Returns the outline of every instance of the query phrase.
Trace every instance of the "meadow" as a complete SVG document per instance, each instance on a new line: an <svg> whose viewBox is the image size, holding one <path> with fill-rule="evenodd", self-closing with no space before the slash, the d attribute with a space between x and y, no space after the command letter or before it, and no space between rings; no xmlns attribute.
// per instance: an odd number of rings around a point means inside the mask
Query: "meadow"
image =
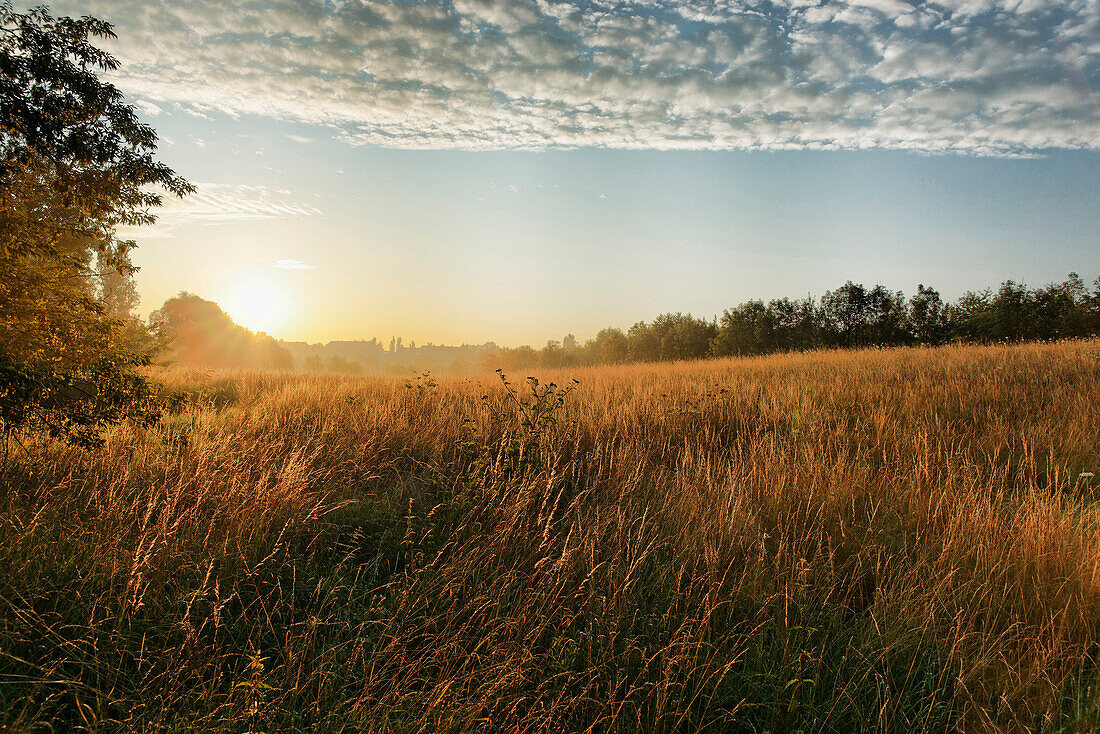
<svg viewBox="0 0 1100 734"><path fill-rule="evenodd" d="M746 359L582 368L506 376L395 378L159 370L153 375L177 403L156 427L115 426L101 450L40 441L9 447L0 497L0 731L740 732L1087 731L1100 727L1100 408L1100 341L1047 344L818 352Z"/></svg>

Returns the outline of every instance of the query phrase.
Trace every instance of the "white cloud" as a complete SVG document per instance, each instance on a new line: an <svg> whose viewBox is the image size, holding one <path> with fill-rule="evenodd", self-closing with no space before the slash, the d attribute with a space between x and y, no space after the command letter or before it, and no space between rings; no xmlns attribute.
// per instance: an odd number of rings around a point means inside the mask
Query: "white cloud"
<svg viewBox="0 0 1100 734"><path fill-rule="evenodd" d="M331 126L345 143L407 148L538 149L551 147L817 149L877 147L1006 155L1047 148L1100 148L1100 115L1089 88L1100 82L1100 6L1092 0L855 0L822 4L808 0L536 0L458 0L445 4L382 1L244 0L229 5L213 0L62 0L57 12L98 15L114 22L120 38L110 48L125 64L114 78L130 97L202 117L249 114Z"/></svg>
<svg viewBox="0 0 1100 734"><path fill-rule="evenodd" d="M212 183L197 183L195 193L181 199L171 196L165 196L161 207L156 210L157 221L154 225L137 228L123 228L119 230L126 236L158 237L168 235L183 225L199 223L212 224L242 220L255 220L320 215L320 210L310 204L296 200L286 189L274 190L265 186Z"/></svg>
<svg viewBox="0 0 1100 734"><path fill-rule="evenodd" d="M289 270L311 270L316 269L316 266L310 265L296 259L282 259L275 262L273 266L278 269Z"/></svg>
<svg viewBox="0 0 1100 734"><path fill-rule="evenodd" d="M162 113L163 109L159 106L146 100L135 100L133 105L141 115L150 116L156 116Z"/></svg>
<svg viewBox="0 0 1100 734"><path fill-rule="evenodd" d="M194 220L259 219L294 216L307 216L321 213L317 209L307 204L291 200L289 196L264 186L212 183L197 183L195 194L181 199L168 199L163 211L164 215Z"/></svg>

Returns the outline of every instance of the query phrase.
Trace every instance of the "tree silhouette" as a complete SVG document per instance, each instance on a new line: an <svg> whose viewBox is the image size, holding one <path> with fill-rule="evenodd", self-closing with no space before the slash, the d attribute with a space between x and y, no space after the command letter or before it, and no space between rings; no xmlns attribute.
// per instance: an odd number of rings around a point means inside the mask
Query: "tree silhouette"
<svg viewBox="0 0 1100 734"><path fill-rule="evenodd" d="M293 369L293 356L273 338L265 334L256 334L237 324L215 303L185 292L169 300L150 316L151 325L175 362L210 367L264 369Z"/></svg>
<svg viewBox="0 0 1100 734"><path fill-rule="evenodd" d="M759 300L751 300L725 312L720 321L720 326L711 347L711 355L720 357L725 356L763 354L777 349L777 318L779 309L766 306Z"/></svg>

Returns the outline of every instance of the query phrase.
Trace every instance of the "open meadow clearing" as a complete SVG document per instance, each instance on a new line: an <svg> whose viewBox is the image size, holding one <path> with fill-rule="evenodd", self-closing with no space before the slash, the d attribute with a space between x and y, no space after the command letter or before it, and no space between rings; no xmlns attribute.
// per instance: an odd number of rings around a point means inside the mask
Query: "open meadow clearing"
<svg viewBox="0 0 1100 734"><path fill-rule="evenodd" d="M951 2L691 0L0 0L0 733L747 734L1100 733L1100 0Z"/></svg>
<svg viewBox="0 0 1100 734"><path fill-rule="evenodd" d="M9 731L632 731L1086 731L1100 725L1100 390L1100 342L816 353L749 359L595 368L540 374L536 400L526 374L510 374L511 395L496 376L409 379L162 371L153 376L181 401L157 426L116 426L100 451L41 441L10 449L0 500L0 707Z"/></svg>

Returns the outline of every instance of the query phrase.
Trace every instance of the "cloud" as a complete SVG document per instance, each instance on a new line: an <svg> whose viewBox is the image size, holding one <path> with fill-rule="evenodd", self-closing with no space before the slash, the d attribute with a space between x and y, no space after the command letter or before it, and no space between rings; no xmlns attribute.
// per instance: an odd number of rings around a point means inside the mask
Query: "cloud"
<svg viewBox="0 0 1100 734"><path fill-rule="evenodd" d="M212 183L197 183L195 193L182 199L170 196L164 197L163 206L156 210L157 221L154 225L137 228L123 228L119 231L126 236L156 237L169 235L180 227L189 224L214 224L234 221L271 219L317 215L321 213L317 208L297 200L286 189L274 190L265 186Z"/></svg>
<svg viewBox="0 0 1100 734"><path fill-rule="evenodd" d="M310 265L295 259L282 259L275 262L273 266L278 269L289 270L311 270L316 269L316 266Z"/></svg>
<svg viewBox="0 0 1100 734"><path fill-rule="evenodd" d="M288 134L286 137L291 141L303 144L308 144L313 142L311 138L294 134Z"/></svg>
<svg viewBox="0 0 1100 734"><path fill-rule="evenodd" d="M139 113L145 116L156 116L162 113L163 109L159 106L146 100L135 100L133 105Z"/></svg>
<svg viewBox="0 0 1100 734"><path fill-rule="evenodd" d="M263 219L314 215L321 213L316 208L304 203L292 201L284 190L275 191L268 187L237 184L207 183L197 183L195 194L181 199L166 199L166 204L163 208L163 216L186 220L214 221L244 219Z"/></svg>
<svg viewBox="0 0 1100 734"><path fill-rule="evenodd" d="M543 0L420 2L361 0L243 0L228 5L214 0L64 0L54 7L59 13L99 15L115 23L119 38L110 48L125 64L113 77L129 96L201 117L255 115L327 126L344 142L401 148L534 149L578 147L722 149L795 149L880 148L1009 155L1059 148L1100 148L1100 113L1094 91L1100 79L1100 5L1090 0L942 0L920 4L902 0Z"/></svg>

